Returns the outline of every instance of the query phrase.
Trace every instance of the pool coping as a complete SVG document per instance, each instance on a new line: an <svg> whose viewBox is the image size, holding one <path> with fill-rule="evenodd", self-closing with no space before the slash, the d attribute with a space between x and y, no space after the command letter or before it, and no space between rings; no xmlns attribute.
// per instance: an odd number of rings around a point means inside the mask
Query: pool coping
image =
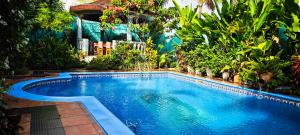
<svg viewBox="0 0 300 135"><path fill-rule="evenodd" d="M74 75L80 76L81 75L95 75L106 74L152 74L157 73L161 74L174 75L177 77L182 77L181 79L194 82L202 85L233 92L250 95L258 97L265 98L275 101L294 105L300 108L300 98L293 97L284 95L259 91L243 87L244 86L237 86L218 81L208 79L175 72L171 71L154 71L150 72L71 72L59 73L59 76L55 77L34 79L20 82L15 84L11 86L8 92L9 95L19 98L32 100L37 101L62 102L80 102L95 120L99 126L101 126L105 133L109 135L133 135L134 133L123 123L113 114L99 101L93 96L86 96L66 97L46 96L34 94L29 93L23 90L26 87L35 83L40 82L47 81L50 83L44 82L45 84L60 83L59 79L60 80L65 80L62 82L65 82L72 79Z"/></svg>

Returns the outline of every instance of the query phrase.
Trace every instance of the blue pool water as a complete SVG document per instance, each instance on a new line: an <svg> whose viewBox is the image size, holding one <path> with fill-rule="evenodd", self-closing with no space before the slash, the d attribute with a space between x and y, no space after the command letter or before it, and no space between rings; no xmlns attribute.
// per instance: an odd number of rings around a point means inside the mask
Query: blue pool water
<svg viewBox="0 0 300 135"><path fill-rule="evenodd" d="M36 87L26 91L31 93L50 96L94 96L125 124L127 124L137 135L181 135L204 134L283 134L300 134L300 109L296 107L263 99L258 99L255 97L214 89L190 82L185 81L172 77L147 77L115 78L111 77L91 78L73 78L69 84L52 85Z"/></svg>

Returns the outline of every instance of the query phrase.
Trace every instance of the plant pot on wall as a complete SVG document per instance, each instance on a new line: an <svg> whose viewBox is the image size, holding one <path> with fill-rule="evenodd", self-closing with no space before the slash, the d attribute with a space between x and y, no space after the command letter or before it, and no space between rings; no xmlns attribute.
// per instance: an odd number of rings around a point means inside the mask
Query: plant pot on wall
<svg viewBox="0 0 300 135"><path fill-rule="evenodd" d="M193 74L195 72L193 68L191 66L187 66L187 69L189 74Z"/></svg>
<svg viewBox="0 0 300 135"><path fill-rule="evenodd" d="M196 75L202 76L202 72L198 69L196 69L195 72Z"/></svg>
<svg viewBox="0 0 300 135"><path fill-rule="evenodd" d="M209 78L212 78L213 76L212 70L208 68L206 68L206 73Z"/></svg>
<svg viewBox="0 0 300 135"><path fill-rule="evenodd" d="M236 75L234 75L234 79L233 82L236 83L241 83L240 75L238 74Z"/></svg>
<svg viewBox="0 0 300 135"><path fill-rule="evenodd" d="M223 80L226 80L226 82L229 78L229 74L230 76L229 72L223 72L222 75Z"/></svg>
<svg viewBox="0 0 300 135"><path fill-rule="evenodd" d="M260 78L266 82L267 82L271 81L273 74L272 72L267 72L262 74L261 73Z"/></svg>

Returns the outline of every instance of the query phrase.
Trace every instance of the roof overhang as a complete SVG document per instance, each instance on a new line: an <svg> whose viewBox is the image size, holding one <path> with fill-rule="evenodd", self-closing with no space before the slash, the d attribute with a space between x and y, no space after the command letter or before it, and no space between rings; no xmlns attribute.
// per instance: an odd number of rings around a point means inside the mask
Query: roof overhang
<svg viewBox="0 0 300 135"><path fill-rule="evenodd" d="M107 6L103 5L96 3L98 4L84 4L73 6L70 7L70 12L73 13L77 14L90 12L93 13L103 11L106 7Z"/></svg>

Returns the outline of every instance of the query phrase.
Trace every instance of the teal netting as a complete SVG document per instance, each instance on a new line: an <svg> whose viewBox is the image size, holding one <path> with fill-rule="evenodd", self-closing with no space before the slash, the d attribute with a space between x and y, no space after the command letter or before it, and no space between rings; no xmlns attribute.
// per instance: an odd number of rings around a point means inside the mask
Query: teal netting
<svg viewBox="0 0 300 135"><path fill-rule="evenodd" d="M101 40L100 24L100 23L95 22L86 20L82 20L82 34L90 38L88 39L95 42L97 42Z"/></svg>
<svg viewBox="0 0 300 135"><path fill-rule="evenodd" d="M102 39L104 40L104 42L108 40L126 40L127 30L127 24L124 24L116 25L114 30L107 29L105 32L103 39L102 37L101 39L100 23L98 22L86 20L83 19L82 22L82 31L83 37L88 37L90 41L95 42L97 42L101 40ZM177 37L176 36L170 39L165 36L168 34L164 34L160 36L158 45L159 44L160 44L164 46L160 51L163 52L170 52L174 50L174 44L180 44L181 42L181 40ZM140 41L140 39L138 35L136 33L132 32L131 33L133 42L134 41ZM77 19L75 16L74 19L75 20L72 24L72 29L75 33L77 30Z"/></svg>
<svg viewBox="0 0 300 135"><path fill-rule="evenodd" d="M280 40L282 40L286 42L288 39L288 38L285 34L286 29L283 24L282 26L281 24L281 28L279 28L279 36Z"/></svg>
<svg viewBox="0 0 300 135"><path fill-rule="evenodd" d="M86 20L83 19L82 22L82 33L84 37L88 37L90 41L97 42L101 40L101 38L100 23L98 22ZM105 34L103 40L105 41L115 39L119 39L123 37L126 37L127 31L127 24L123 24L119 25L116 25L114 30L109 29L105 30ZM71 26L73 31L77 31L77 17L74 17L74 21ZM133 41L140 41L140 40L139 36L135 33L131 33Z"/></svg>
<svg viewBox="0 0 300 135"><path fill-rule="evenodd" d="M170 52L174 50L174 46L176 45L180 45L181 44L181 40L176 36L173 37L169 39L167 36L169 34L165 34L161 35L158 41L157 45L163 45L163 48L160 49L160 52Z"/></svg>

